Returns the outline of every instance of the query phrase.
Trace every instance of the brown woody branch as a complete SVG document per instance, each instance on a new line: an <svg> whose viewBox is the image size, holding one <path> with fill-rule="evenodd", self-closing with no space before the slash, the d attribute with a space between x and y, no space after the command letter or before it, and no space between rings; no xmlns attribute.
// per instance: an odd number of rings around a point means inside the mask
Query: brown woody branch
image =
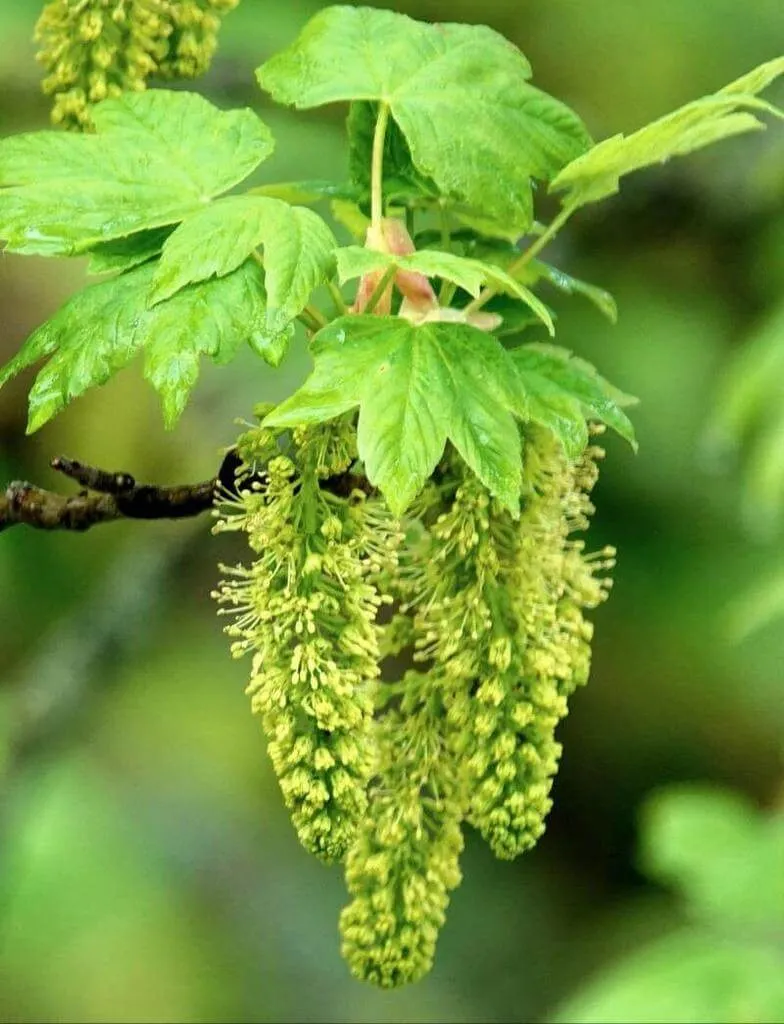
<svg viewBox="0 0 784 1024"><path fill-rule="evenodd" d="M109 472L63 457L52 459L51 467L81 485L84 490L70 496L47 490L27 482L13 481L0 496L0 531L16 525L24 525L43 530L65 530L83 532L98 524L126 519L147 520L190 518L211 510L218 495L237 491L237 473L243 464L236 450L231 448L225 456L215 477L200 483L166 486L137 484L133 476L125 472ZM364 476L346 472L322 481L322 487L339 496L347 497L356 489L371 494L375 492ZM253 477L243 477L245 484Z"/></svg>
<svg viewBox="0 0 784 1024"><path fill-rule="evenodd" d="M0 531L9 527L22 524L38 529L84 531L100 523L126 519L179 519L198 515L212 508L216 490L220 487L233 488L234 474L239 461L233 449L224 459L217 475L209 481L166 487L138 484L130 474L123 472L110 473L63 457L54 458L52 468L79 483L84 489L79 494L69 496L46 490L26 482L12 482L0 498Z"/></svg>

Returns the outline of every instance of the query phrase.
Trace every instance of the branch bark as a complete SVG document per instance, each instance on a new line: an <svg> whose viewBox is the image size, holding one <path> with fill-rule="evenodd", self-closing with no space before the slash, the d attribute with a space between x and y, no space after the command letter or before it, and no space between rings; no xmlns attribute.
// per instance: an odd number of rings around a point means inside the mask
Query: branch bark
<svg viewBox="0 0 784 1024"><path fill-rule="evenodd" d="M24 525L43 530L66 530L82 532L98 524L124 519L178 519L196 516L211 509L218 487L233 488L235 470L240 461L233 449L228 453L215 477L203 482L165 487L137 483L133 476L125 472L109 472L62 457L54 458L51 467L80 484L84 489L77 495L68 496L41 488L27 482L13 481L0 498L0 531L15 525Z"/></svg>
<svg viewBox="0 0 784 1024"><path fill-rule="evenodd" d="M129 519L138 520L181 519L194 517L213 509L216 498L237 492L237 474L243 463L233 447L225 455L215 477L198 483L167 486L140 484L127 472L110 472L60 456L52 460L51 467L81 485L84 490L70 496L47 490L27 482L17 481L11 483L0 497L0 532L16 525L24 525L41 530L62 530L83 532L100 523ZM364 476L349 471L322 481L320 486L336 495L347 497L354 491L360 490L369 495L377 493ZM243 477L243 485L247 485L254 477Z"/></svg>

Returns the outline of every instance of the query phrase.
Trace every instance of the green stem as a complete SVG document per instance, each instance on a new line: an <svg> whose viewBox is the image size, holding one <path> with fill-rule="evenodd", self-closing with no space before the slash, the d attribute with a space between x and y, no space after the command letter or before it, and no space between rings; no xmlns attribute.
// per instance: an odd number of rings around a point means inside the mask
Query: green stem
<svg viewBox="0 0 784 1024"><path fill-rule="evenodd" d="M375 309L386 289L393 279L398 269L396 265L392 264L387 269L379 281L371 295L365 308L362 312L366 314L371 314Z"/></svg>
<svg viewBox="0 0 784 1024"><path fill-rule="evenodd" d="M441 246L444 251L451 251L451 234L448 214L442 201L439 205L439 224L441 236Z"/></svg>
<svg viewBox="0 0 784 1024"><path fill-rule="evenodd" d="M450 306L457 290L457 285L443 278L439 293L439 305L443 307Z"/></svg>
<svg viewBox="0 0 784 1024"><path fill-rule="evenodd" d="M448 215L444 207L443 202L439 206L439 217L441 236L441 246L443 251L448 252L451 250L451 235ZM439 303L442 307L448 305L451 300L451 296L449 296L449 287L450 283L443 278L439 292Z"/></svg>
<svg viewBox="0 0 784 1024"><path fill-rule="evenodd" d="M507 273L513 277L526 266L552 241L574 212L576 208L575 206L565 206L537 239L507 268ZM465 307L465 313L469 315L482 309L498 292L497 288L489 286L481 291L479 296Z"/></svg>
<svg viewBox="0 0 784 1024"><path fill-rule="evenodd" d="M508 270L512 276L527 265L542 249L552 241L574 212L576 207L566 205L531 246L521 254L519 258L512 263Z"/></svg>
<svg viewBox="0 0 784 1024"><path fill-rule="evenodd" d="M329 322L326 316L316 307L311 304L309 304L304 308L303 313L310 317L317 326L317 330L327 326L328 322Z"/></svg>
<svg viewBox="0 0 784 1024"><path fill-rule="evenodd" d="M386 103L382 103L379 108L378 116L375 128L372 153L371 180L371 218L374 226L379 226L383 216L383 166L384 148L390 110Z"/></svg>
<svg viewBox="0 0 784 1024"><path fill-rule="evenodd" d="M342 293L337 285L334 281L330 280L325 283L333 302L337 316L343 316L348 312L348 308Z"/></svg>
<svg viewBox="0 0 784 1024"><path fill-rule="evenodd" d="M307 330L314 334L318 332L324 324L321 324L311 316L307 310L304 310L295 318L305 326Z"/></svg>

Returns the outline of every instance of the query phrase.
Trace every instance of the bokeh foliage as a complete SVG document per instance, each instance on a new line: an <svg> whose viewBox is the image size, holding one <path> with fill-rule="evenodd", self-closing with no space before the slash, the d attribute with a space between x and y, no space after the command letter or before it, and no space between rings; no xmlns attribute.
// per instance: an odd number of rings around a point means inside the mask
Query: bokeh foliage
<svg viewBox="0 0 784 1024"><path fill-rule="evenodd" d="M648 792L672 782L703 780L730 786L769 808L781 797L784 639L775 621L741 645L730 643L724 611L739 594L771 575L776 547L758 536L777 516L764 501L745 498L746 524L738 516L745 451L719 458L703 441L728 366L780 308L784 274L784 140L773 131L634 178L618 199L578 215L552 255L558 266L609 289L619 301L620 323L613 328L588 305L557 301L561 339L642 402L635 414L640 455L612 440L597 498L596 546L610 539L621 549L614 599L598 615L596 665L561 734L566 751L549 832L537 850L514 865L495 864L469 837L464 887L456 894L435 970L420 986L389 996L355 984L340 963L334 920L342 899L339 880L301 854L279 801L257 726L247 715L243 667L230 663L210 599L217 561L238 557L229 538L208 539L207 524L112 527L80 537L34 535L19 529L0 536L0 727L5 738L0 941L0 1016L7 1019L334 1020L592 1019L588 1001L568 1002L587 979L605 978L601 999L613 996L604 969L632 947L650 957L651 942L674 942L684 909L636 868L637 810ZM634 128L695 96L707 93L781 51L781 0L627 3L622 0L430 1L397 5L417 17L486 22L519 43L533 64L537 83L579 110L597 139ZM133 368L67 410L33 439L24 439L26 377L0 401L1 479L28 478L55 486L45 463L59 451L164 482L207 476L253 403L279 397L306 373L302 345L275 375L249 353L219 375L207 369L176 433L164 433L154 400ZM244 2L225 19L221 48L203 88L218 106L254 105L280 139L262 180L343 177L340 116L333 109L300 116L268 106L253 82L253 68L290 40L318 5ZM0 263L3 358L82 282L82 266L6 257ZM0 129L5 133L47 124L30 37L39 4L20 0L0 7ZM752 407L753 422L776 413L775 396ZM734 1007L700 1004L704 1019L722 1020ZM743 1006L735 1018L767 1020L764 1009ZM686 1019L676 1001L668 1019Z"/></svg>

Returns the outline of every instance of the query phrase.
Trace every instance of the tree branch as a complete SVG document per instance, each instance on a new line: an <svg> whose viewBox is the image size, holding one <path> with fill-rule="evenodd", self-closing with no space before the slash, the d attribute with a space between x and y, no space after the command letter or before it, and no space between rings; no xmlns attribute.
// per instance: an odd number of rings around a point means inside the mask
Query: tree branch
<svg viewBox="0 0 784 1024"><path fill-rule="evenodd" d="M110 472L62 457L53 458L51 467L84 487L78 495L69 496L44 489L27 482L13 481L0 496L0 531L16 525L25 525L42 530L64 530L83 532L98 524L126 519L145 520L192 518L213 508L217 496L237 491L237 474L243 463L234 447L226 454L215 477L199 483L167 486L137 484L133 476L125 472ZM362 475L346 472L322 481L321 486L339 496L348 497L353 491L361 490L369 495L377 492Z"/></svg>
<svg viewBox="0 0 784 1024"><path fill-rule="evenodd" d="M85 489L77 495L69 496L46 490L26 482L12 482L0 499L0 531L9 527L22 524L38 529L84 531L98 524L123 519L179 519L198 515L212 508L218 486L233 488L235 471L240 461L233 449L225 457L218 473L213 479L204 482L166 487L138 484L130 474L123 472L109 472L62 457L54 458L51 467L77 482Z"/></svg>

